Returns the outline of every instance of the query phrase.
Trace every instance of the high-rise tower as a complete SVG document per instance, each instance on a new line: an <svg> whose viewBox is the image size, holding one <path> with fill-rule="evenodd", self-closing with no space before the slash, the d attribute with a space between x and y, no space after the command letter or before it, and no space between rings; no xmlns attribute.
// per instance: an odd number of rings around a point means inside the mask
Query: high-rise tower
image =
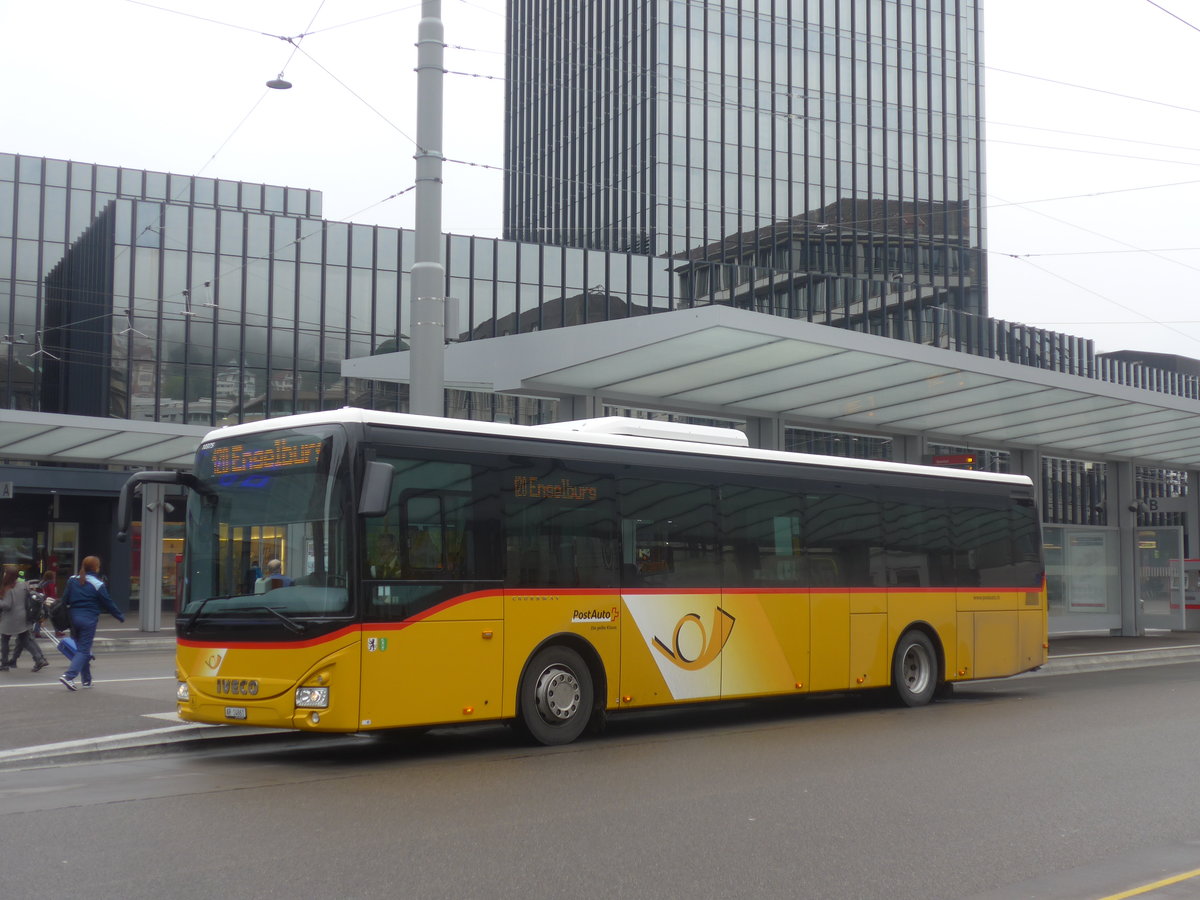
<svg viewBox="0 0 1200 900"><path fill-rule="evenodd" d="M545 243L673 256L689 261L691 289L697 296L735 285L714 285L702 267L718 261L789 273L793 307L899 305L918 300L985 314L979 5L978 0L509 0L505 237Z"/></svg>

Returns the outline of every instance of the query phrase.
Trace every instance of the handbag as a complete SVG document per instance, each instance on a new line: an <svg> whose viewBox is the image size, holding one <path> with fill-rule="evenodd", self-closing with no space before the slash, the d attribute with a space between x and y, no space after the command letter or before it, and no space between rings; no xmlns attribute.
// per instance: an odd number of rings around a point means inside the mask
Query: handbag
<svg viewBox="0 0 1200 900"><path fill-rule="evenodd" d="M27 585L25 599L26 624L30 627L34 626L40 621L43 614L43 606L45 602L45 595L39 591Z"/></svg>
<svg viewBox="0 0 1200 900"><path fill-rule="evenodd" d="M47 609L47 613L54 630L61 632L69 630L71 625L68 603L76 577L72 576L68 581L62 597L55 600Z"/></svg>

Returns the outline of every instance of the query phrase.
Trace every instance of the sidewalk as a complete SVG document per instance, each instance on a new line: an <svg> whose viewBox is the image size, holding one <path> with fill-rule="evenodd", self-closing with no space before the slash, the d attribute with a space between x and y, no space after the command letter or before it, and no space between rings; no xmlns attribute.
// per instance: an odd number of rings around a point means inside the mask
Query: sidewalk
<svg viewBox="0 0 1200 900"><path fill-rule="evenodd" d="M93 647L98 651L173 651L175 647L175 614L166 612L161 614L160 627L156 632L142 632L140 616L136 610L127 614L124 624L107 615L101 616Z"/></svg>
<svg viewBox="0 0 1200 900"><path fill-rule="evenodd" d="M267 741L288 744L321 738L354 737L331 735L318 736L277 730L220 725L200 725L164 719L159 726L129 730L130 720L99 716L87 722L86 737L35 746L20 746L19 740L0 750L0 770L105 759L118 759L145 753L196 748L198 742L221 741L222 746ZM1200 632L1155 632L1143 636L1129 637L1089 634L1051 636L1048 663L1036 671L1016 676L1020 679L1200 661ZM95 647L103 652L174 651L174 614L164 614L158 632L141 632L138 613L132 613L123 624L110 619L101 621L106 625L98 631ZM47 638L41 646L49 652Z"/></svg>

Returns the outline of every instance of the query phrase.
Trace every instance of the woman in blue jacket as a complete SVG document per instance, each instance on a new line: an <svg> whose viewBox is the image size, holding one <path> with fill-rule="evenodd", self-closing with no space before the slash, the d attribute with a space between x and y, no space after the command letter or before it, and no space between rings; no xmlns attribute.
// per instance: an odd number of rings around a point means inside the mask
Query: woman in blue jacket
<svg viewBox="0 0 1200 900"><path fill-rule="evenodd" d="M92 646L100 613L106 611L122 622L126 621L124 615L112 600L104 583L99 577L100 559L94 555L83 558L79 574L69 579L64 594L64 602L70 614L72 635L76 644L76 651L67 671L58 679L70 691L79 689L75 677L82 675L82 687L89 688L92 684L90 665Z"/></svg>

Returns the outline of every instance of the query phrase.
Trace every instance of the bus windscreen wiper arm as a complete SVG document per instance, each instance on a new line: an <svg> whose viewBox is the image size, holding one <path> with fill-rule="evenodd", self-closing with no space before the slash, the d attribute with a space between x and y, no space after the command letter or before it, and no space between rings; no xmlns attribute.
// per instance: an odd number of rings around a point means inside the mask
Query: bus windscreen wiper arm
<svg viewBox="0 0 1200 900"><path fill-rule="evenodd" d="M306 631L306 625L302 623L298 622L276 609L265 605L260 606L247 607L245 611L262 610L267 611L281 620L288 629L296 633L301 634Z"/></svg>
<svg viewBox="0 0 1200 900"><path fill-rule="evenodd" d="M209 597L201 601L195 612L191 614L191 617L184 629L184 635L190 634L194 628L204 608L213 597Z"/></svg>

